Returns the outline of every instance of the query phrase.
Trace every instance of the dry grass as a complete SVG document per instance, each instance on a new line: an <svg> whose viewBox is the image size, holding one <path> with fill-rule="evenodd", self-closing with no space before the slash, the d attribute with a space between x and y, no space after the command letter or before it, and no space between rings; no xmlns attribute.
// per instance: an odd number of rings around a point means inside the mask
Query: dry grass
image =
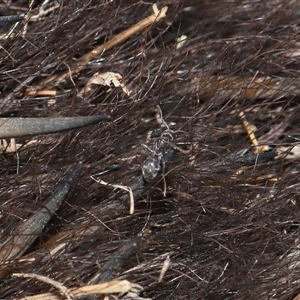
<svg viewBox="0 0 300 300"><path fill-rule="evenodd" d="M8 150L1 156L0 211L1 248L11 236L21 241L19 230L24 222L42 208L47 198L63 180L67 171L82 160L83 166L68 195L42 232L33 233L37 238L22 255L2 260L0 267L0 299L99 299L99 295L87 295L99 288L122 283L126 289L115 289L100 297L133 299L292 299L299 294L299 166L299 4L294 1L159 1L154 9L152 3L143 1L80 1L33 1L28 4L18 0L0 4L3 15L24 13L25 19L13 27L4 28L0 58L1 117L62 117L107 114L112 115L112 122L95 125L89 128L30 138L18 138L13 146L3 143ZM168 154L164 170L150 182L143 182L142 167L147 156L160 154L163 149ZM120 191L112 186L125 186L131 193Z"/></svg>

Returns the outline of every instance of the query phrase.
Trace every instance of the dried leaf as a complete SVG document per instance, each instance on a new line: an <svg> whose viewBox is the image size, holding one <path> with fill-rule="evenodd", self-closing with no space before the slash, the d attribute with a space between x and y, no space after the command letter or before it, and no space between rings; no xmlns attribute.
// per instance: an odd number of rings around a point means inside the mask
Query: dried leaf
<svg viewBox="0 0 300 300"><path fill-rule="evenodd" d="M124 84L120 81L122 77L119 73L109 72L102 73L100 74L97 72L91 77L85 87L80 93L80 95L81 95L90 91L94 89L96 85L101 85L111 87L112 84L115 87L121 87L124 93L126 93L129 97L130 93L130 92Z"/></svg>

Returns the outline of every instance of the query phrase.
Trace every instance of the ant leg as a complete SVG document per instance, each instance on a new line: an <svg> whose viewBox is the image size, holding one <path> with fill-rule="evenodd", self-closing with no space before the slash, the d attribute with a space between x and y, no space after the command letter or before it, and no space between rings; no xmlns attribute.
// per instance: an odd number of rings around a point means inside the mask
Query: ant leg
<svg viewBox="0 0 300 300"><path fill-rule="evenodd" d="M169 145L171 147L173 148L171 149L178 150L180 152L184 154L188 154L191 153L191 150L184 150L175 144L171 142L167 141L164 142Z"/></svg>
<svg viewBox="0 0 300 300"><path fill-rule="evenodd" d="M164 121L162 111L159 105L157 105L158 115L156 115L157 120L159 124L164 126L168 129L166 130L169 130L169 125Z"/></svg>

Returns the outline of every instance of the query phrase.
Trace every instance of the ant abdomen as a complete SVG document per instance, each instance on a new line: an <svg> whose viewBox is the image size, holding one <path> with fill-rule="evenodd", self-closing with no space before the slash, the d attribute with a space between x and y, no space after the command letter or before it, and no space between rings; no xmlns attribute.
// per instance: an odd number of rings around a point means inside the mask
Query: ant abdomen
<svg viewBox="0 0 300 300"><path fill-rule="evenodd" d="M144 179L148 182L149 182L156 178L161 168L160 162L157 156L153 155L149 156L148 156L144 162L142 168L142 174Z"/></svg>

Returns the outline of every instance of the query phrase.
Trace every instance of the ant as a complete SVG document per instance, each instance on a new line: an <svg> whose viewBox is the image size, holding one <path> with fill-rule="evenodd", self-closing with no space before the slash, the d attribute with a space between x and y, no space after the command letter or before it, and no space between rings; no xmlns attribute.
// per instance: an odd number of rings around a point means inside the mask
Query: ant
<svg viewBox="0 0 300 300"><path fill-rule="evenodd" d="M164 197L166 194L166 183L164 175L165 171L165 166L173 157L175 153L175 150L179 150L180 152L187 153L191 152L183 150L177 146L173 143L174 137L176 132L170 129L168 124L164 121L162 112L161 108L157 105L158 115L158 120L163 126L168 128L162 132L159 138L156 139L154 143L153 149L146 145L147 144L142 144L143 148L148 152L149 152L149 156L145 160L142 166L142 174L143 178L146 182L150 182L155 179L158 175L161 170L163 174L164 186Z"/></svg>

